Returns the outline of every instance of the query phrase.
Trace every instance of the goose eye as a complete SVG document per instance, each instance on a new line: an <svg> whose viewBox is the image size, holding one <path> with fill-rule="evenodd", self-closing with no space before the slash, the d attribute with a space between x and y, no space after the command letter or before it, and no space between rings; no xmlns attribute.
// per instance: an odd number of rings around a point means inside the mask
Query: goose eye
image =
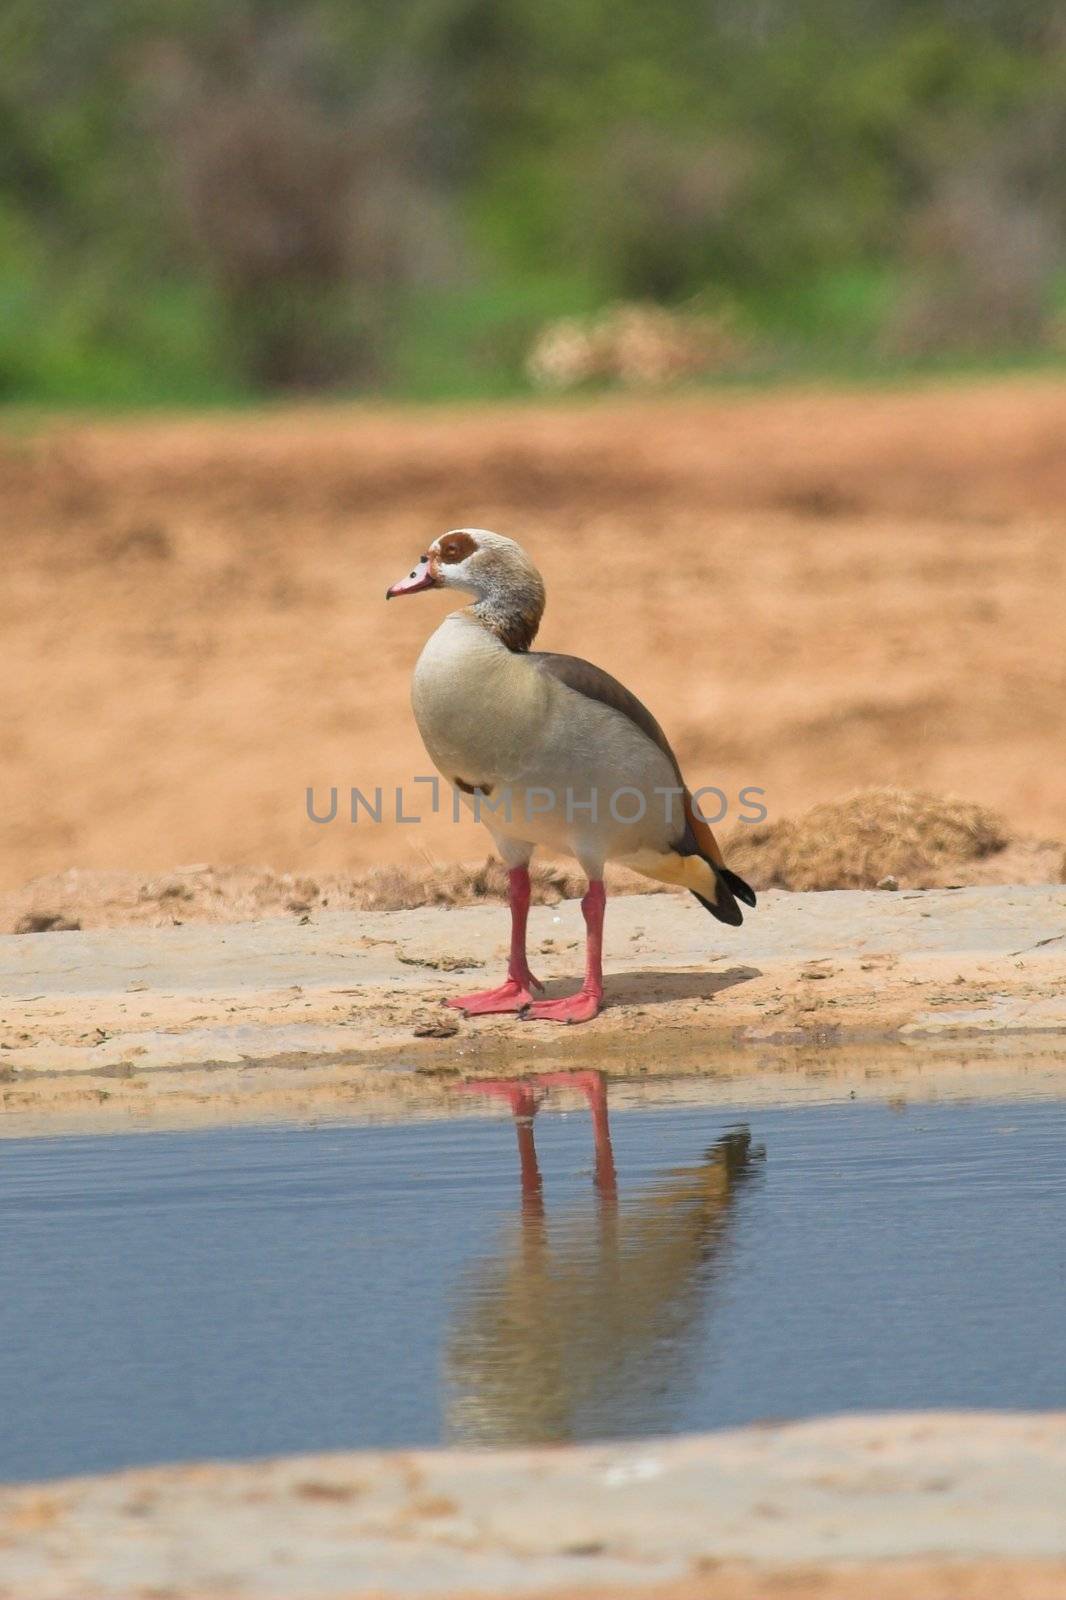
<svg viewBox="0 0 1066 1600"><path fill-rule="evenodd" d="M465 534L459 534L450 537L443 541L440 547L441 555L441 560L447 564L455 564L460 563L477 551L478 547L472 538Z"/></svg>

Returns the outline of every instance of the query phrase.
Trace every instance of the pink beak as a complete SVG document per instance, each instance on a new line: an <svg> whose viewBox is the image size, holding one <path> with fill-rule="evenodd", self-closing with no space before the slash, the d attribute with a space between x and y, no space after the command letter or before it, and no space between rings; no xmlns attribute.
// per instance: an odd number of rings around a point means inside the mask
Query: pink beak
<svg viewBox="0 0 1066 1600"><path fill-rule="evenodd" d="M436 580L430 569L428 557L424 557L409 575L390 586L386 591L386 599L414 593L437 586Z"/></svg>

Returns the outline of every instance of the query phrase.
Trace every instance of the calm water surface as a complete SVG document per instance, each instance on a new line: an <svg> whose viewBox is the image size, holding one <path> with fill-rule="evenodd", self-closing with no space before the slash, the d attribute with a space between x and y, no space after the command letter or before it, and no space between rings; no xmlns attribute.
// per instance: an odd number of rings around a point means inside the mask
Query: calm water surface
<svg viewBox="0 0 1066 1600"><path fill-rule="evenodd" d="M758 1110L747 1115L703 1106L624 1110L612 1114L613 1168L594 1160L590 1115L540 1110L520 1153L510 1116L371 1126L288 1127L8 1142L0 1146L0 1479L32 1479L162 1460L450 1441L495 1444L649 1434L853 1409L932 1407L1048 1408L1066 1406L1066 1108L1059 1102L888 1107L860 1104Z"/></svg>

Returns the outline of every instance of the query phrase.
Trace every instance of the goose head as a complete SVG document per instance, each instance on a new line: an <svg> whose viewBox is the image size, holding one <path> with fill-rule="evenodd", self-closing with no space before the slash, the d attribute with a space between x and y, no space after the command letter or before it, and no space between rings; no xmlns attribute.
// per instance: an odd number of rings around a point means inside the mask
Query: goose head
<svg viewBox="0 0 1066 1600"><path fill-rule="evenodd" d="M390 586L385 593L388 599L432 588L447 587L467 591L482 599L514 582L534 569L519 545L507 537L483 529L463 528L449 531L434 541L409 575Z"/></svg>
<svg viewBox="0 0 1066 1600"><path fill-rule="evenodd" d="M513 649L526 649L538 627L545 601L543 580L527 554L514 540L486 529L462 528L444 533L429 546L409 575L387 588L386 599L417 593L427 589L448 588L468 592L475 597L474 613Z"/></svg>

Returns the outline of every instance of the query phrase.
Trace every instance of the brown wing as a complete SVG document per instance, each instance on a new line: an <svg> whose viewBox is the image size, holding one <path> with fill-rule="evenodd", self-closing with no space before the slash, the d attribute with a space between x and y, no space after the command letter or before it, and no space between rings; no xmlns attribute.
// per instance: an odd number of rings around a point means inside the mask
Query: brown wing
<svg viewBox="0 0 1066 1600"><path fill-rule="evenodd" d="M548 652L530 652L528 658L540 670L550 674L572 689L628 717L667 757L683 790L684 831L675 848L682 854L701 854L717 868L723 865L722 852L709 825L697 815L691 796L684 783L677 759L661 727L646 706L614 677L584 659Z"/></svg>
<svg viewBox="0 0 1066 1600"><path fill-rule="evenodd" d="M553 676L570 688L626 716L657 745L671 763L679 783L683 783L678 762L660 725L640 700L611 675L587 661L572 656L546 652L529 652L528 659L540 670Z"/></svg>

